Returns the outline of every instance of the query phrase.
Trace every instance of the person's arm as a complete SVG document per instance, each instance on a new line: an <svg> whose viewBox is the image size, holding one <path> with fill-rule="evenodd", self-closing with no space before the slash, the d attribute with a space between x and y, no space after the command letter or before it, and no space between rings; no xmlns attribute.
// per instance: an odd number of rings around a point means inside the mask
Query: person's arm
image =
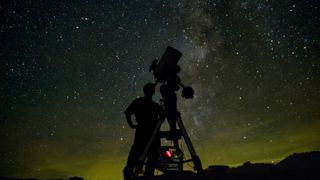
<svg viewBox="0 0 320 180"><path fill-rule="evenodd" d="M134 103L130 104L130 105L125 111L126 119L131 129L132 128L136 128L137 125L134 125L132 121L132 117L131 119L133 112L133 105L132 104Z"/></svg>

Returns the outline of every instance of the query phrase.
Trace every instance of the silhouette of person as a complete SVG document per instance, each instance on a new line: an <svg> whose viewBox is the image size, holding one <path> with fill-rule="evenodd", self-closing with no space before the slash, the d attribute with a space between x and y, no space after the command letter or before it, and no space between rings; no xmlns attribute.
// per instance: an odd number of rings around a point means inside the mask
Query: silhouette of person
<svg viewBox="0 0 320 180"><path fill-rule="evenodd" d="M157 124L160 119L164 119L164 113L161 107L151 99L155 91L155 85L152 83L147 83L143 89L144 93L144 97L138 98L133 101L125 111L126 118L128 123L130 127L136 129L135 135L134 142L132 146L128 157L127 164L123 171L124 177L125 180L132 179L134 169L147 144L148 143ZM158 156L160 144L160 139L156 138L151 147L147 155L146 169L144 175L147 176L153 176ZM134 115L136 123L134 124L132 120L132 115Z"/></svg>

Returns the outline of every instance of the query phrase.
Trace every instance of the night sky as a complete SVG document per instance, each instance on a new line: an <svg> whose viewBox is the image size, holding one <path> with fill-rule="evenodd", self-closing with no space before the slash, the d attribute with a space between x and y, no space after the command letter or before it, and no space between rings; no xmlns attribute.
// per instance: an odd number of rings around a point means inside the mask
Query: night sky
<svg viewBox="0 0 320 180"><path fill-rule="evenodd" d="M152 1L144 0L74 1L17 0L0 2L0 73L0 143L0 176L48 178L63 178L73 176L81 176L87 179L121 179L122 171L133 140L134 131L127 124L123 112L133 99L143 95L142 88L145 83L153 80L153 75L148 70L153 58L160 58L165 49L169 45L181 51L183 55L179 62L181 69L180 76L184 84L192 86L196 92L194 100L179 98L179 109L189 134L205 168L211 165L224 165L237 166L247 161L258 162L275 163L292 153L319 150L320 124L320 6L318 1L278 0L253 0L249 1L233 0L228 1L222 0L161 0ZM153 99L158 102L160 97L158 92Z"/></svg>

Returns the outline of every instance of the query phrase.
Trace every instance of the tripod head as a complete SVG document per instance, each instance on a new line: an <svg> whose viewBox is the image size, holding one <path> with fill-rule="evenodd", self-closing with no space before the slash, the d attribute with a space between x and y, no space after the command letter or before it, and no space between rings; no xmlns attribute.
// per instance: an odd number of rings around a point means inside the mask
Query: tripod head
<svg viewBox="0 0 320 180"><path fill-rule="evenodd" d="M180 78L178 75L181 69L177 64L182 55L182 53L172 47L168 46L166 49L159 62L156 58L154 61L153 61L149 69L150 72L153 71L153 74L156 80L156 84L159 82L164 85L168 86L169 90L174 91L172 92L178 91L181 87L183 88L182 93L182 97L187 98L193 98L194 92L191 86L185 87L182 83Z"/></svg>

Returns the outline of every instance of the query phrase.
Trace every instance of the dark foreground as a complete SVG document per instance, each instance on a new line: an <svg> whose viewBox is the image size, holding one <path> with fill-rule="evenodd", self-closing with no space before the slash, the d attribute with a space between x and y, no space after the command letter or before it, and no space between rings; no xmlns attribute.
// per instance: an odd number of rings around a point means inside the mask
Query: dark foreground
<svg viewBox="0 0 320 180"><path fill-rule="evenodd" d="M276 164L254 163L246 162L241 166L233 168L229 168L228 166L210 166L205 170L203 174L196 174L188 172L181 174L163 175L149 178L143 177L138 178L137 180L320 180L320 151L315 151L317 152L312 152L295 154L291 155L283 160ZM20 179L14 178L0 177L0 180L22 180ZM72 177L68 180L83 180L83 178L79 177ZM31 178L28 180L37 180Z"/></svg>
<svg viewBox="0 0 320 180"><path fill-rule="evenodd" d="M179 179L188 180L320 180L320 152L311 152L307 153L294 154L288 157L276 164L269 164L259 163L253 164L249 162L244 163L243 165L235 168L230 168L227 166L211 166L205 170L204 174L182 174L161 176L149 178L141 178L138 180L181 180Z"/></svg>

